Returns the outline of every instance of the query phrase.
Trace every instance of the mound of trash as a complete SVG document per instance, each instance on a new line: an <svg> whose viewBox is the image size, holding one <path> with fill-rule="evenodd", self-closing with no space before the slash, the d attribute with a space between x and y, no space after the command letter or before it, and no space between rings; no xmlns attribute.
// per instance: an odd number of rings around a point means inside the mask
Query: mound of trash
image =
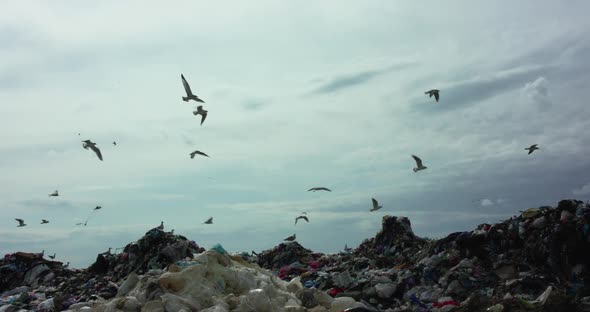
<svg viewBox="0 0 590 312"><path fill-rule="evenodd" d="M409 311L493 311L590 311L590 207L579 201L563 200L555 207L530 208L507 220L494 224L481 224L471 231L453 233L439 240L422 239L412 232L410 220L404 217L384 216L381 230L372 238L366 240L356 248L335 254L315 253L296 242L287 242L256 254L243 253L230 255L219 243L207 251L184 237L156 228L149 231L139 240L129 244L120 253L102 252L88 269L71 270L60 262L45 260L42 254L19 252L7 255L0 262L0 312L21 311L203 311L211 312L298 311L326 312Z"/></svg>

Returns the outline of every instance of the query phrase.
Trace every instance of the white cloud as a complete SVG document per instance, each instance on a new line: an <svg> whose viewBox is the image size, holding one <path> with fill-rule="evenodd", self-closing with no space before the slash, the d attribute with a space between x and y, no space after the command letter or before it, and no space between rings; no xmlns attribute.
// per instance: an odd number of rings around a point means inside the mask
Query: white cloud
<svg viewBox="0 0 590 312"><path fill-rule="evenodd" d="M483 199L481 202L481 206L489 206L494 205L494 202L492 200L488 199Z"/></svg>

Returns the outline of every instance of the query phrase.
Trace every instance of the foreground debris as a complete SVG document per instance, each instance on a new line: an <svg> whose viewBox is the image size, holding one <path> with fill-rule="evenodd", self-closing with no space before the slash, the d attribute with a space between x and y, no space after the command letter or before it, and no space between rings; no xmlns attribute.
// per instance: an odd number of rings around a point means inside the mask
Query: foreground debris
<svg viewBox="0 0 590 312"><path fill-rule="evenodd" d="M563 200L555 207L531 208L508 220L495 224L480 224L474 231L453 233L440 240L429 240L418 237L412 232L410 220L404 217L384 216L381 231L352 250L332 255L312 252L295 241L287 242L253 256L247 253L230 255L219 244L206 251L185 237L154 228L137 241L127 245L120 253L107 252L98 255L96 262L87 269L75 270L65 268L61 262L45 260L41 254L19 252L7 255L0 262L0 311L235 311L463 311L590 311L589 265L590 261L590 208L579 201Z"/></svg>

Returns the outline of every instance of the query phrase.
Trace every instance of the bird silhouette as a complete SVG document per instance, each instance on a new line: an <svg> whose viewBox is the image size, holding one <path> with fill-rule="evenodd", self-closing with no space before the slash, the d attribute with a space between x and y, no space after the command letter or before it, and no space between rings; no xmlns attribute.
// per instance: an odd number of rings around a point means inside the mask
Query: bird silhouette
<svg viewBox="0 0 590 312"><path fill-rule="evenodd" d="M540 148L536 146L539 144L534 144L529 147L524 149L529 151L528 154L529 155L535 151L535 150L539 150Z"/></svg>
<svg viewBox="0 0 590 312"><path fill-rule="evenodd" d="M195 155L201 155L206 157L210 157L206 153L196 150L189 154L191 157L191 159L194 159Z"/></svg>
<svg viewBox="0 0 590 312"><path fill-rule="evenodd" d="M49 223L49 221L45 219L42 219L41 224L45 224Z"/></svg>
<svg viewBox="0 0 590 312"><path fill-rule="evenodd" d="M204 224L213 224L213 217L211 217L205 221Z"/></svg>
<svg viewBox="0 0 590 312"><path fill-rule="evenodd" d="M90 140L86 140L82 141L84 143L83 146L86 149L91 148L95 153L99 159L99 160L103 161L103 158L100 150L96 145L96 143L95 143Z"/></svg>
<svg viewBox="0 0 590 312"><path fill-rule="evenodd" d="M103 207L99 206L96 206L93 210L94 211L99 210Z"/></svg>
<svg viewBox="0 0 590 312"><path fill-rule="evenodd" d="M427 167L423 165L422 161L418 156L412 155L412 158L415 160L417 167L412 169L415 172L417 172L421 170L427 169Z"/></svg>
<svg viewBox="0 0 590 312"><path fill-rule="evenodd" d="M426 91L425 94L428 94L430 98L431 97L434 95L436 102L440 101L439 100L439 93L440 91L436 89L431 89L433 90Z"/></svg>
<svg viewBox="0 0 590 312"><path fill-rule="evenodd" d="M372 198L372 208L370 210L371 212L374 211L378 210L382 208L383 207L379 205L377 200L374 198Z"/></svg>
<svg viewBox="0 0 590 312"><path fill-rule="evenodd" d="M182 73L181 76L181 77L184 88L187 95L186 97L182 97L183 101L187 102L190 100L192 100L200 102L205 103L204 101L197 96L193 94L189 84L183 75Z"/></svg>
<svg viewBox="0 0 590 312"><path fill-rule="evenodd" d="M208 113L208 111L203 109L203 106L199 105L201 106L197 106L197 110L195 111L193 111L193 113L195 116L200 115L202 116L201 119L200 125L202 125L206 118Z"/></svg>
<svg viewBox="0 0 590 312"><path fill-rule="evenodd" d="M55 252L53 255L48 255L49 258L53 260L53 258L54 260L56 256Z"/></svg>
<svg viewBox="0 0 590 312"><path fill-rule="evenodd" d="M59 196L58 190L55 190L53 193L49 194L49 197L55 197Z"/></svg>
<svg viewBox="0 0 590 312"><path fill-rule="evenodd" d="M17 218L14 219L20 224L16 226L18 227L22 227L26 226L26 223L25 225L24 220Z"/></svg>
<svg viewBox="0 0 590 312"><path fill-rule="evenodd" d="M301 219L302 219L309 223L309 221L307 217L307 216L302 215L295 218L295 226L300 218Z"/></svg>
<svg viewBox="0 0 590 312"><path fill-rule="evenodd" d="M308 192L310 191L314 191L312 192L323 190L323 191L327 191L331 192L331 190L325 187L314 187L312 189L311 187L308 191Z"/></svg>
<svg viewBox="0 0 590 312"><path fill-rule="evenodd" d="M296 234L294 234L284 239L284 241L295 241L296 237Z"/></svg>

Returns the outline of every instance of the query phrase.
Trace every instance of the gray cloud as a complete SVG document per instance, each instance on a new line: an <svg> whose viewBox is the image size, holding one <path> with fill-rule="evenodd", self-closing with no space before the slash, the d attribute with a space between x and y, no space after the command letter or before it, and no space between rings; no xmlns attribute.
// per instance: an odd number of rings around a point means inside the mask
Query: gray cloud
<svg viewBox="0 0 590 312"><path fill-rule="evenodd" d="M573 190L572 193L572 194L577 195L589 195L590 193L590 182L589 182L580 187Z"/></svg>
<svg viewBox="0 0 590 312"><path fill-rule="evenodd" d="M552 104L549 94L549 84L547 80L543 77L538 77L537 79L531 82L525 84L522 90L523 94L536 104L541 110L545 111L551 108Z"/></svg>
<svg viewBox="0 0 590 312"><path fill-rule="evenodd" d="M315 89L315 90L310 93L315 95L320 94L326 94L336 92L347 88L352 87L366 83L373 79L377 78L379 76L395 71L406 69L415 65L418 63L412 62L408 62L390 66L382 69L367 70L348 75L339 76L332 78L330 82L325 83Z"/></svg>
<svg viewBox="0 0 590 312"><path fill-rule="evenodd" d="M471 105L475 105L489 99L520 87L525 83L549 70L549 66L532 66L528 67L519 67L504 71L498 72L493 75L476 77L468 80L449 83L447 86L433 87L441 90L439 103L434 102L434 99L422 94L421 98L416 97L411 103L413 111L421 111L436 112L449 111L465 107ZM421 91L425 91L429 88L425 88Z"/></svg>

